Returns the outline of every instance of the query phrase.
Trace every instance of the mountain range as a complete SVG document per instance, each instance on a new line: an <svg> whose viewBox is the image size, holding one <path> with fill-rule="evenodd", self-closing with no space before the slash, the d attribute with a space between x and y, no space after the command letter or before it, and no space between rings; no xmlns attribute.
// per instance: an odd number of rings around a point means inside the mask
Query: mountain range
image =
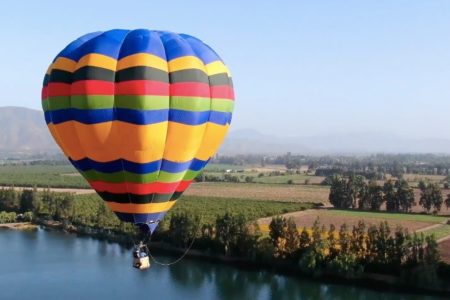
<svg viewBox="0 0 450 300"><path fill-rule="evenodd" d="M391 153L450 153L450 139L440 139L434 138L420 139L408 138L390 133L370 132L318 135L306 137L288 137L269 135L250 129L230 131L219 152L224 155L237 154L279 154L289 152L301 154L331 154L335 153L346 154ZM55 153L59 150L47 128L41 111L22 107L0 107L0 153Z"/></svg>

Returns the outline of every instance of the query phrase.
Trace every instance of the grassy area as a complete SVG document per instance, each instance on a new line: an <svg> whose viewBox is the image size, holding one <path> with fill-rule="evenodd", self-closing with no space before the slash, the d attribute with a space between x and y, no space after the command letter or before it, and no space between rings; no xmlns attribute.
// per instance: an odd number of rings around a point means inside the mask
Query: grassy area
<svg viewBox="0 0 450 300"><path fill-rule="evenodd" d="M166 218L167 220L173 213L181 213L185 212L190 215L197 215L201 217L203 223L213 223L218 215L222 215L228 212L235 214L242 214L250 220L256 220L260 218L311 208L313 205L306 203L297 203L251 200L245 199L225 198L203 197L182 196L172 210L170 210ZM87 195L77 195L78 207L85 206L98 206L98 202L103 200L96 194L89 194Z"/></svg>
<svg viewBox="0 0 450 300"><path fill-rule="evenodd" d="M321 182L324 178L324 177L306 175L304 174L293 174L291 175L286 175L270 176L266 175L262 177L256 177L255 176L254 181L259 183L278 184L285 184L289 181L291 180L293 184L304 184L306 179L307 180L308 180L310 184L317 184Z"/></svg>
<svg viewBox="0 0 450 300"><path fill-rule="evenodd" d="M437 240L446 237L450 235L450 225L445 224L435 228L425 231L424 230L424 234L429 235L434 234Z"/></svg>
<svg viewBox="0 0 450 300"><path fill-rule="evenodd" d="M213 222L218 215L222 215L226 212L245 215L250 220L256 220L262 217L265 217L282 214L295 211L303 210L312 207L312 205L307 203L296 203L284 202L266 201L242 199L228 198L195 197L190 196L183 196L169 213L169 215L175 213L185 212L189 214L196 214L202 216L203 222Z"/></svg>
<svg viewBox="0 0 450 300"><path fill-rule="evenodd" d="M442 216L427 215L419 214L406 214L398 213L376 212L356 211L344 210L330 210L329 212L334 215L344 217L358 217L362 219L367 218L388 219L392 219L406 221L410 221L432 223L441 223L447 220L447 218Z"/></svg>
<svg viewBox="0 0 450 300"><path fill-rule="evenodd" d="M13 185L18 186L25 186L52 187L88 188L89 186L86 182L71 165L18 165L16 166L10 165L0 166L0 185L7 186Z"/></svg>
<svg viewBox="0 0 450 300"><path fill-rule="evenodd" d="M205 166L205 171L212 172L224 172L227 170L242 170L246 167L244 166L235 165L229 164L222 164L212 163L208 163L206 167Z"/></svg>
<svg viewBox="0 0 450 300"><path fill-rule="evenodd" d="M328 203L329 187L316 185L293 185L269 184L247 183L226 183L220 182L218 183L197 183L193 184L186 190L185 195L190 196L210 197L233 198L259 200L267 200L293 202L303 202Z"/></svg>

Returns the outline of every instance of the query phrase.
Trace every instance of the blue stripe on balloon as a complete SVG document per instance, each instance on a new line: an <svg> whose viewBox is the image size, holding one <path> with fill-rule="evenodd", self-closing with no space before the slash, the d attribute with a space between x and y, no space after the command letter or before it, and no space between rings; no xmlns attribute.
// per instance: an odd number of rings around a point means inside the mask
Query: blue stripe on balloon
<svg viewBox="0 0 450 300"><path fill-rule="evenodd" d="M165 60L166 60L166 56L164 46L159 36L159 33L155 31L144 29L138 29L132 31L128 33L122 44L119 55L118 59L124 58L124 57L138 53L147 53L155 55Z"/></svg>
<svg viewBox="0 0 450 300"><path fill-rule="evenodd" d="M56 57L53 62L59 57L73 58L75 56L74 53L77 49L90 40L102 34L104 32L98 31L100 32L95 32L84 35L81 37L77 39L64 48Z"/></svg>
<svg viewBox="0 0 450 300"><path fill-rule="evenodd" d="M117 59L138 53L147 53L155 55L167 61L184 56L197 56L206 64L216 61L221 61L220 57L208 46L198 39L186 34L181 34L165 31L157 31L144 29L130 30L115 29L103 32L95 32L84 35L70 44L59 53L57 57L65 57L77 61L84 56L91 53L95 53L102 54Z"/></svg>
<svg viewBox="0 0 450 300"><path fill-rule="evenodd" d="M120 220L124 222L129 222L137 224L139 223L144 224L148 224L152 233L156 228L161 220L163 219L167 212L151 213L148 214L130 213L115 212L115 213Z"/></svg>
<svg viewBox="0 0 450 300"><path fill-rule="evenodd" d="M119 52L124 39L130 31L128 30L116 29L104 32L92 38L72 51L64 54L64 57L77 61L84 56L91 53L95 53L100 54L111 57L115 59L119 56Z"/></svg>
<svg viewBox="0 0 450 300"><path fill-rule="evenodd" d="M215 61L221 61L220 57L217 54L217 53L208 46L198 39L192 36L185 34L180 34L180 36L188 42L190 46L197 56L201 59L204 64L208 64Z"/></svg>
<svg viewBox="0 0 450 300"><path fill-rule="evenodd" d="M85 110L73 108L59 110L49 111L45 111L45 119L47 123L58 124L69 121L76 121L85 124L93 124L112 121L121 121L133 124L140 125L156 124L161 122L170 121L190 125L200 125L209 122L221 125L225 125L231 122L232 112L206 111L199 112L173 109L149 110L138 110L118 108L114 109L99 109Z"/></svg>
<svg viewBox="0 0 450 300"><path fill-rule="evenodd" d="M178 34L170 32L160 32L160 37L165 49L167 60L168 61L172 60L179 57L188 56L196 56L194 51L186 40Z"/></svg>
<svg viewBox="0 0 450 300"><path fill-rule="evenodd" d="M87 158L79 160L73 160L69 158L70 161L76 169L83 171L94 170L103 173L113 173L123 171L123 170L137 174L144 174L159 171L163 171L173 173L179 173L187 170L198 171L205 167L209 160L206 161L195 159L185 162L175 162L163 159L147 163L137 163L121 159L108 162L100 162Z"/></svg>

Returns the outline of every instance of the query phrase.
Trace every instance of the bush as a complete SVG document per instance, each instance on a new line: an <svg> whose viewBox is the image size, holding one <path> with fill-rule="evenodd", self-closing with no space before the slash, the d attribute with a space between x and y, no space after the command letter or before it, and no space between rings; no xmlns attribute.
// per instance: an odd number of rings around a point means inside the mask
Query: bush
<svg viewBox="0 0 450 300"><path fill-rule="evenodd" d="M260 234L258 225L255 223L250 226L248 226L246 218L242 215L234 215L227 213L225 215L216 217L216 239L220 244L224 254L238 255L251 257L256 253L257 245L257 241L259 238Z"/></svg>
<svg viewBox="0 0 450 300"><path fill-rule="evenodd" d="M9 212L1 211L0 214L0 223L12 223L16 222L17 214L14 212Z"/></svg>
<svg viewBox="0 0 450 300"><path fill-rule="evenodd" d="M28 211L24 213L22 218L24 222L32 222L33 220L33 212L29 211Z"/></svg>
<svg viewBox="0 0 450 300"><path fill-rule="evenodd" d="M199 230L200 220L198 216L193 216L186 213L179 213L181 214L176 214L171 217L170 222L169 228L168 235L170 241L173 245L182 247L186 248L192 241L196 236Z"/></svg>

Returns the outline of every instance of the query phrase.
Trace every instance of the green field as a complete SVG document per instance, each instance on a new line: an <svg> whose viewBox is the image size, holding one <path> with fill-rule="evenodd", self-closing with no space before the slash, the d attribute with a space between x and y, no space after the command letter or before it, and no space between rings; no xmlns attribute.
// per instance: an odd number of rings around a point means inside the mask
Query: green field
<svg viewBox="0 0 450 300"><path fill-rule="evenodd" d="M0 185L7 186L15 185L16 186L23 186L54 187L81 188L89 188L89 186L85 180L80 176L75 168L70 165L6 165L4 166L0 166Z"/></svg>
<svg viewBox="0 0 450 300"><path fill-rule="evenodd" d="M235 214L243 214L249 220L256 220L260 218L311 208L312 204L302 203L296 203L268 201L241 199L204 197L182 196L172 210L170 210L166 218L170 218L170 216L176 213L186 213L190 215L196 215L200 216L203 223L213 223L218 215L222 215L228 212ZM100 197L95 194L90 194L86 195L76 195L77 207L83 210L82 206L97 208L99 201L102 201ZM92 217L95 218L94 214Z"/></svg>
<svg viewBox="0 0 450 300"><path fill-rule="evenodd" d="M278 184L287 184L289 180L292 180L292 184L304 184L306 179L310 181L313 180L318 177L302 174L293 174L291 175L286 175L270 176L266 175L262 177L256 177L255 176L254 181L259 183Z"/></svg>
<svg viewBox="0 0 450 300"><path fill-rule="evenodd" d="M430 235L434 234L436 239L438 240L445 237L450 235L450 225L444 224L443 225L426 231L423 234Z"/></svg>
<svg viewBox="0 0 450 300"><path fill-rule="evenodd" d="M229 164L222 164L210 163L205 167L205 171L212 172L224 172L227 170L243 170L244 166L241 166Z"/></svg>
<svg viewBox="0 0 450 300"><path fill-rule="evenodd" d="M406 221L410 221L432 223L440 223L444 222L448 219L447 217L431 215L418 214L414 214L410 213L409 214L399 213L375 212L360 211L340 210L332 210L333 215L344 217L356 217L365 218L388 219L392 219Z"/></svg>

